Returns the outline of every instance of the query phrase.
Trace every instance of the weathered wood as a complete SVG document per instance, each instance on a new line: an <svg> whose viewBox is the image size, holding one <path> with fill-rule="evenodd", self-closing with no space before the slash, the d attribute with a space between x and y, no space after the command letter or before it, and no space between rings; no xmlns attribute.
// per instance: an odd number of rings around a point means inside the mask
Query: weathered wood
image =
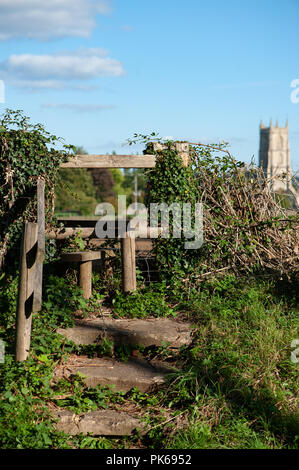
<svg viewBox="0 0 299 470"><path fill-rule="evenodd" d="M189 143L187 142L174 142L172 145L173 149L179 154L182 160L183 166L187 167L190 163L190 156ZM152 144L155 151L164 150L168 149L168 144L166 144L158 142L153 142Z"/></svg>
<svg viewBox="0 0 299 470"><path fill-rule="evenodd" d="M31 333L32 315L34 293L36 270L37 241L38 235L38 225L34 223L25 222L23 230L23 234L21 244L20 273L19 278L19 286L17 312L16 333L16 361L25 361L29 354Z"/></svg>
<svg viewBox="0 0 299 470"><path fill-rule="evenodd" d="M155 163L156 159L155 155L77 155L71 158L68 162L61 164L61 168L151 168L155 167Z"/></svg>
<svg viewBox="0 0 299 470"><path fill-rule="evenodd" d="M79 266L80 272L80 286L82 289L84 298L88 299L91 297L92 293L92 261L85 261L80 263L80 268Z"/></svg>
<svg viewBox="0 0 299 470"><path fill-rule="evenodd" d="M90 261L94 260L101 259L101 251L87 251L85 252L77 252L63 253L61 257L62 261L73 262L81 262Z"/></svg>
<svg viewBox="0 0 299 470"><path fill-rule="evenodd" d="M135 245L136 251L150 251L153 249L154 245L153 240L139 238L141 239L136 238L135 241ZM93 239L93 238L89 240L90 246L91 248L95 247L99 247L103 245L103 244L107 242L107 239ZM119 249L119 244L116 245ZM109 249L106 250L109 251Z"/></svg>
<svg viewBox="0 0 299 470"><path fill-rule="evenodd" d="M131 292L136 290L136 272L135 249L135 239L134 235L132 236L128 236L133 233L132 232L128 233L127 232L125 237L121 239L121 244L122 266L122 276L123 292Z"/></svg>
<svg viewBox="0 0 299 470"><path fill-rule="evenodd" d="M37 244L37 252L35 282L35 289L33 303L33 312L41 311L42 299L42 292L43 270L43 264L45 256L45 182L43 178L38 178L37 185L37 223L38 227Z"/></svg>
<svg viewBox="0 0 299 470"><path fill-rule="evenodd" d="M83 291L83 296L88 299L92 294L92 261L95 260L102 259L102 255L101 250L99 251L73 252L67 253L62 254L61 261L68 262L79 262L79 284Z"/></svg>
<svg viewBox="0 0 299 470"><path fill-rule="evenodd" d="M73 236L79 234L83 238L88 238L92 236L93 234L95 237L95 228L93 227L79 228L81 227L67 227L62 229L52 230L46 232L46 236L50 239L65 239L71 236Z"/></svg>
<svg viewBox="0 0 299 470"><path fill-rule="evenodd" d="M102 250L101 253L101 273L103 274L105 271L106 255L106 250Z"/></svg>
<svg viewBox="0 0 299 470"><path fill-rule="evenodd" d="M62 240L74 235L79 234L83 239L88 238L95 237L95 227L82 227L84 228L76 227L66 227L62 229L52 230L46 231L46 236L50 239L57 239ZM147 229L147 237L150 238L156 233L161 234L163 228L149 227ZM142 238L137 232L136 238Z"/></svg>

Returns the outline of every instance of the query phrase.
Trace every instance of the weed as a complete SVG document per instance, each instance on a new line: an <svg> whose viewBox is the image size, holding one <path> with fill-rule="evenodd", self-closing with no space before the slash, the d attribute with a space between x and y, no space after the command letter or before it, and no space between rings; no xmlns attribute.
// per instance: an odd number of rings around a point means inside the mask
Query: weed
<svg viewBox="0 0 299 470"><path fill-rule="evenodd" d="M175 316L175 312L170 308L165 299L166 295L165 290L165 286L159 284L154 287L147 287L128 295L118 292L112 302L114 313L119 317L144 318L149 316L160 317Z"/></svg>

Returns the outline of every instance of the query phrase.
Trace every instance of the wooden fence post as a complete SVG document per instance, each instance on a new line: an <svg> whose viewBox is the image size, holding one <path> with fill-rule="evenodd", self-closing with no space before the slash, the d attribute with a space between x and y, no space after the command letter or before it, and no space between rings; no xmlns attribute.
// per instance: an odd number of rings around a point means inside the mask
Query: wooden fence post
<svg viewBox="0 0 299 470"><path fill-rule="evenodd" d="M44 194L45 190L45 182L43 178L39 177L37 183L37 223L38 227L37 244L37 249L35 283L35 287L33 303L33 312L41 311L42 299L42 291L43 269L43 263L45 256L45 198Z"/></svg>
<svg viewBox="0 0 299 470"><path fill-rule="evenodd" d="M29 354L30 346L31 329L34 293L36 278L37 238L38 240L38 225L34 223L25 222L23 230L23 234L21 244L20 273L19 276L19 288L17 312L16 333L16 361L25 361Z"/></svg>
<svg viewBox="0 0 299 470"><path fill-rule="evenodd" d="M187 167L190 163L190 158L189 143L187 142L173 142L173 148L180 156L182 160L183 166ZM168 145L163 143L157 142L153 142L152 145L153 145L154 151L165 150L168 148Z"/></svg>
<svg viewBox="0 0 299 470"><path fill-rule="evenodd" d="M136 272L135 249L135 236L130 232L126 232L124 238L121 238L121 244L122 266L122 276L123 292L131 292L136 290Z"/></svg>
<svg viewBox="0 0 299 470"><path fill-rule="evenodd" d="M90 261L83 261L81 262L79 267L80 273L80 286L82 289L84 298L88 299L91 297L92 293L92 260L88 260Z"/></svg>

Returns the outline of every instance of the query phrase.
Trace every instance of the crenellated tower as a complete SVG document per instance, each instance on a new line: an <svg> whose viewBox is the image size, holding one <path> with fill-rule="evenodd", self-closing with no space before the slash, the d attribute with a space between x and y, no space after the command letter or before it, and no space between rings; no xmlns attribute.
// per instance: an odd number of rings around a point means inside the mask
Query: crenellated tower
<svg viewBox="0 0 299 470"><path fill-rule="evenodd" d="M288 130L288 120L286 123L285 127L279 127L278 122L273 127L271 119L269 128L265 126L261 121L260 126L260 138L259 161L259 166L263 168L265 175L270 179L273 192L289 191L291 183L291 171L290 152Z"/></svg>
<svg viewBox="0 0 299 470"><path fill-rule="evenodd" d="M264 126L261 120L260 125L260 138L259 161L259 166L263 169L264 173L269 180L273 192L282 193L287 193L291 198L293 207L299 209L299 191L296 184L295 187L292 181L292 173L291 166L288 127L288 120L286 123L285 127L279 127L278 121L274 127L271 119L269 127Z"/></svg>

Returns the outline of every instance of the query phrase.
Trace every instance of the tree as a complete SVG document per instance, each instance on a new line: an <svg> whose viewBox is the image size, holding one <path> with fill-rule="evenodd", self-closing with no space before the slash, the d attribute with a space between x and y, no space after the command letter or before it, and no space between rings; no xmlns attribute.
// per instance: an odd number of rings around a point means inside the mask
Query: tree
<svg viewBox="0 0 299 470"><path fill-rule="evenodd" d="M90 172L86 169L61 169L59 172L59 181L56 187L55 194L56 197L55 202L55 210L56 214L60 212L76 212L80 215L94 215L95 208L97 204L97 195L92 176ZM83 147L76 147L74 153L75 154L87 154Z"/></svg>

